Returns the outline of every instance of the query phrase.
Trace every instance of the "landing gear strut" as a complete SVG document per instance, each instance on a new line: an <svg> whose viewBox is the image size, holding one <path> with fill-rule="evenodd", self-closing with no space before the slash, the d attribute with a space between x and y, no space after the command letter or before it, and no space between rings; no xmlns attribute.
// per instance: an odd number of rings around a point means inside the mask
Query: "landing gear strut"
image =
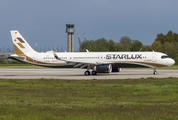
<svg viewBox="0 0 178 120"><path fill-rule="evenodd" d="M153 73L154 75L158 75L157 74L156 68L152 69L154 70Z"/></svg>
<svg viewBox="0 0 178 120"><path fill-rule="evenodd" d="M91 73L90 70L91 68L92 70L91 66L87 66L87 71L83 72L85 73L83 74L87 76L91 74L93 75L97 75L97 71L93 70Z"/></svg>
<svg viewBox="0 0 178 120"><path fill-rule="evenodd" d="M83 74L87 76L90 75L90 71L89 71L91 67L89 66L87 66L87 71L83 72L85 73Z"/></svg>

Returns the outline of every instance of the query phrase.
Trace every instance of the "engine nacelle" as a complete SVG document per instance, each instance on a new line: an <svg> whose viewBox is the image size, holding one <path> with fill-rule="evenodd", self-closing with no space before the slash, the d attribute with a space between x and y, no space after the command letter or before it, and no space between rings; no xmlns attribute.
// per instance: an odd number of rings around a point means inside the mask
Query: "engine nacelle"
<svg viewBox="0 0 178 120"><path fill-rule="evenodd" d="M110 73L112 70L112 65L110 64L100 64L102 65L98 65L94 67L94 70L98 73Z"/></svg>

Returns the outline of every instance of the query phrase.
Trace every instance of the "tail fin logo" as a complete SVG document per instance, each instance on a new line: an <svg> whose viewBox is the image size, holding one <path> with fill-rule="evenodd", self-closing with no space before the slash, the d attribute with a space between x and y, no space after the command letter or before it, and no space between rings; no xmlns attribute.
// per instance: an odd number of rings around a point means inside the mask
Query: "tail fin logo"
<svg viewBox="0 0 178 120"><path fill-rule="evenodd" d="M21 43L17 43L21 48L25 48Z"/></svg>
<svg viewBox="0 0 178 120"><path fill-rule="evenodd" d="M35 53L37 51L34 51L30 45L28 43L19 32L15 30L12 30L10 31L11 35L15 50L16 54L21 54L21 55L28 52L28 53L31 52Z"/></svg>
<svg viewBox="0 0 178 120"><path fill-rule="evenodd" d="M18 38L20 37L16 38L22 43L26 43L21 39L23 38Z"/></svg>
<svg viewBox="0 0 178 120"><path fill-rule="evenodd" d="M24 43L25 43L23 39L19 37L17 37L17 40L20 42L17 43L19 47L20 46L21 48L25 48L23 44ZM16 39L15 40L16 42Z"/></svg>

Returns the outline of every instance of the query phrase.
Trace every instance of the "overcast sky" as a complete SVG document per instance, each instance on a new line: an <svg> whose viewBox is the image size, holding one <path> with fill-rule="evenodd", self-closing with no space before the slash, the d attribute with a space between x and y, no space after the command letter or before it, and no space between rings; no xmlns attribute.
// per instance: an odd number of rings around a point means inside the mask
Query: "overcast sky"
<svg viewBox="0 0 178 120"><path fill-rule="evenodd" d="M0 42L1 40L0 47L11 47L13 46L11 41L10 30L18 30L29 43L33 47L35 47L35 41L38 40L38 47L45 48L43 47L50 48L57 46L63 49L67 49L67 35L65 31L66 26L64 25L67 23L75 23L75 50L77 50L79 45L77 37L78 33L83 41L83 34L86 34L87 40L95 40L101 38L111 39L118 43L122 36L127 36L133 39L141 41L145 45L151 45L155 39L157 34L160 33L166 34L170 29L174 32L178 33L178 0L0 0Z"/></svg>

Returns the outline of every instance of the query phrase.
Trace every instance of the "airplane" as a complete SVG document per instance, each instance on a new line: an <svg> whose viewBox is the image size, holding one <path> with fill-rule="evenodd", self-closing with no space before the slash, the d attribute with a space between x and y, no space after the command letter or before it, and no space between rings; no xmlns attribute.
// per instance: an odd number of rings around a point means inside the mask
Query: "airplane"
<svg viewBox="0 0 178 120"><path fill-rule="evenodd" d="M10 33L11 33L12 41L14 46L15 54L10 55L9 58L28 63L35 65L47 67L65 68L71 68L69 67L86 69L86 70L83 75L96 75L99 73L103 73L120 72L121 68L132 67L130 68L142 67L146 67L153 68L153 74L156 75L157 73L156 68L161 67L165 67L173 65L176 62L171 58L170 58L165 54L164 53L151 51L147 52L91 52L87 50L85 51L87 52L56 52L52 51L44 52L38 52L33 49L22 36L17 30L11 30Z"/></svg>

